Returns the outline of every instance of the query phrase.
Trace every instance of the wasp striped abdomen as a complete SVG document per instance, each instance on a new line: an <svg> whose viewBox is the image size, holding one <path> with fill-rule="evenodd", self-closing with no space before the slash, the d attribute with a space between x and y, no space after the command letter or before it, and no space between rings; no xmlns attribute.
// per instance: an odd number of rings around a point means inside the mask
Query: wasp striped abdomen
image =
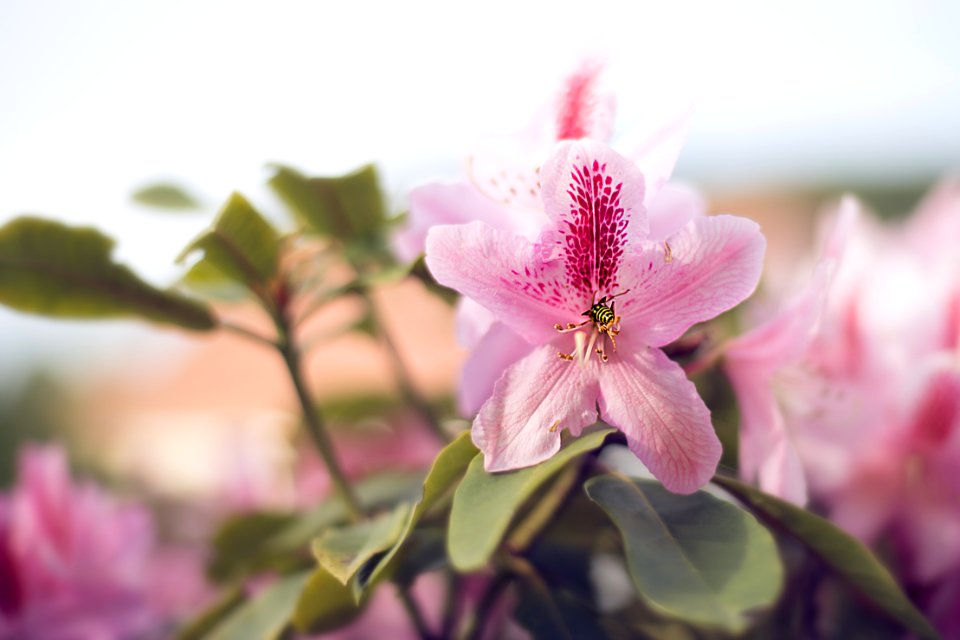
<svg viewBox="0 0 960 640"><path fill-rule="evenodd" d="M605 304L598 302L593 305L588 311L587 313L593 322L603 325L609 325L614 321L615 317L614 311L610 307Z"/></svg>

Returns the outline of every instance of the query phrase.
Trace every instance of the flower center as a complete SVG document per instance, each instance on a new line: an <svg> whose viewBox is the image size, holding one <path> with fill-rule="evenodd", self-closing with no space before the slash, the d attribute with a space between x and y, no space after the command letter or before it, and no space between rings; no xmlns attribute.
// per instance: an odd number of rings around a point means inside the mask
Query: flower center
<svg viewBox="0 0 960 640"><path fill-rule="evenodd" d="M610 296L603 296L581 315L588 318L579 323L554 324L554 328L559 332L564 333L577 330L592 323L594 329L590 334L589 343L582 332L575 333L576 349L573 353L558 352L558 357L564 360L571 361L578 359L586 363L594 352L599 356L601 362L607 362L609 357L605 349L607 337L609 338L614 353L617 351L615 337L620 334L620 316L616 315L615 308L615 299L629 292L629 289Z"/></svg>

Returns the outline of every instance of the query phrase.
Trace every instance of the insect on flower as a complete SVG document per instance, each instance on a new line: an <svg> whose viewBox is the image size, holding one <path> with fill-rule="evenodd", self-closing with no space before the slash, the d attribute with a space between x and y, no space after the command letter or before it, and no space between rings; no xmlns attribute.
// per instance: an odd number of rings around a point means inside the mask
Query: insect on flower
<svg viewBox="0 0 960 640"><path fill-rule="evenodd" d="M433 227L427 237L426 263L437 281L472 298L526 343L525 354L504 369L472 425L472 439L484 455L484 469L493 472L526 467L547 459L559 450L562 430L577 436L599 418L625 432L628 446L670 490L689 493L703 485L714 472L721 450L708 410L681 368L660 350L695 324L712 318L743 300L757 285L765 243L755 223L731 216L695 217L667 235L653 235L645 201L646 178L634 163L597 141L579 140L559 143L542 167L542 199L548 220L536 240L480 223ZM570 352L571 333L576 348Z"/></svg>
<svg viewBox="0 0 960 640"><path fill-rule="evenodd" d="M609 358L604 349L605 336L609 336L613 349L616 353L616 343L615 338L620 332L620 318L615 312L615 298L629 293L629 289L610 296L603 296L598 300L586 311L582 315L587 317L588 319L578 324L568 322L565 326L559 323L555 324L553 328L562 333L576 330L592 322L596 330L592 334L584 355L585 360L589 359L599 335L600 344L596 346L595 351L603 362L607 362ZM575 359L575 354L566 354L558 351L558 355L561 359L571 361Z"/></svg>

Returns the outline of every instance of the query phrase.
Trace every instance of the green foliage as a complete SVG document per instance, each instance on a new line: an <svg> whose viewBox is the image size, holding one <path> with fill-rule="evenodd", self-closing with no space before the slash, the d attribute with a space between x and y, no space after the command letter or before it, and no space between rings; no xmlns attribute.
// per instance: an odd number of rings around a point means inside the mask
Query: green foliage
<svg viewBox="0 0 960 640"><path fill-rule="evenodd" d="M160 290L143 281L126 267L113 262L111 256L114 244L112 239L92 228L74 227L36 218L25 217L14 220L0 229L0 302L21 311L60 317L83 318L136 317L156 322L171 324L194 330L209 330L215 326L215 320L208 306L172 292Z"/></svg>
<svg viewBox="0 0 960 640"><path fill-rule="evenodd" d="M232 518L222 525L211 541L214 553L207 569L209 577L218 582L226 582L266 568L279 561L278 554L282 557L283 548L272 554L255 552L262 546L264 541L287 529L295 519L294 514L260 512Z"/></svg>
<svg viewBox="0 0 960 640"><path fill-rule="evenodd" d="M344 257L360 272L367 273L379 271L393 263L393 257L386 244L387 210L378 174L374 166L368 165L346 175L335 177L308 177L289 167L277 166L269 184L310 232L336 239L342 248Z"/></svg>
<svg viewBox="0 0 960 640"><path fill-rule="evenodd" d="M470 462L477 454L478 450L472 443L469 432L464 432L444 448L436 457L423 483L422 496L410 513L403 530L395 543L382 557L365 582L357 585L361 588L374 584L391 568L391 563L410 537L423 515L436 504L456 483L465 472ZM424 543L422 537L418 542Z"/></svg>
<svg viewBox="0 0 960 640"><path fill-rule="evenodd" d="M724 488L766 521L795 538L825 563L827 567L885 613L921 638L935 638L940 637L924 617L911 603L890 573L866 546L828 521L806 510L767 494L731 478L716 476L713 482Z"/></svg>
<svg viewBox="0 0 960 640"><path fill-rule="evenodd" d="M411 509L409 504L401 503L388 513L384 513L356 524L326 530L322 535L313 541L312 548L315 557L321 567L346 586L362 567L374 557L392 547L403 532L404 526Z"/></svg>
<svg viewBox="0 0 960 640"><path fill-rule="evenodd" d="M298 513L254 513L231 518L223 524L213 540L213 552L208 572L213 579L219 582L235 581L265 569L288 569L309 562L308 552L311 541L327 529L348 522L348 512L343 503L335 496L312 508ZM361 502L368 509L388 507L413 499L423 476L416 474L384 473L357 483L355 487Z"/></svg>
<svg viewBox="0 0 960 640"><path fill-rule="evenodd" d="M362 612L363 605L355 602L351 589L340 580L320 566L312 574L296 602L292 620L295 629L301 633L320 633L335 629L351 621Z"/></svg>
<svg viewBox="0 0 960 640"><path fill-rule="evenodd" d="M178 631L176 635L177 640L202 640L242 605L246 599L242 588L237 587L228 590L223 594L210 606Z"/></svg>
<svg viewBox="0 0 960 640"><path fill-rule="evenodd" d="M611 429L600 429L573 441L550 459L534 467L505 473L490 474L484 470L482 454L477 455L470 464L464 477L454 495L447 540L449 556L455 568L464 572L475 571L485 566L496 549L517 511L532 495L535 491L556 474L570 461L601 446L607 435L615 431Z"/></svg>
<svg viewBox="0 0 960 640"><path fill-rule="evenodd" d="M289 626L299 595L310 578L310 573L302 572L283 577L264 589L256 596L238 607L207 636L207 640L280 640Z"/></svg>
<svg viewBox="0 0 960 640"><path fill-rule="evenodd" d="M775 602L783 581L783 569L773 537L752 515L732 504L720 500L703 491L687 496L670 493L655 481L631 479L615 475L605 475L590 479L585 485L588 496L605 510L621 532L628 568L637 592L650 604L666 613L696 624L719 628L735 633L743 632L751 622L750 612Z"/></svg>
<svg viewBox="0 0 960 640"><path fill-rule="evenodd" d="M606 637L606 633L600 625L596 614L590 608L567 592L555 589L536 576L526 576L521 578L517 592L516 619L537 640L559 639L566 640Z"/></svg>
<svg viewBox="0 0 960 640"><path fill-rule="evenodd" d="M133 200L143 205L156 208L178 210L197 210L201 205L198 199L193 196L182 187L171 183L157 183L139 188L132 195Z"/></svg>
<svg viewBox="0 0 960 640"><path fill-rule="evenodd" d="M346 175L335 177L307 177L292 168L278 166L269 184L294 212L314 232L338 238L347 243L369 240L378 237L386 220L386 208L377 172L374 166L368 165Z"/></svg>
<svg viewBox="0 0 960 640"><path fill-rule="evenodd" d="M233 282L241 283L256 293L262 290L277 273L279 262L279 234L252 206L242 195L234 193L221 210L211 229L194 240L182 253L178 262L194 251L202 251L204 255L202 260ZM203 275L209 278L210 270L204 267Z"/></svg>

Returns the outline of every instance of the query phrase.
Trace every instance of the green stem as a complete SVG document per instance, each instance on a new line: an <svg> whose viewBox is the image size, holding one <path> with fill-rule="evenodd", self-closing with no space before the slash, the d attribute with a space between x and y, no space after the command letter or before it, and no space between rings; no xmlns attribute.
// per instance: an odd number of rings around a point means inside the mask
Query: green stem
<svg viewBox="0 0 960 640"><path fill-rule="evenodd" d="M434 640L435 636L429 629L417 603L407 589L399 588L398 593L400 600L411 620L419 637L423 640Z"/></svg>
<svg viewBox="0 0 960 640"><path fill-rule="evenodd" d="M451 442L453 438L443 427L429 403L412 384L411 377L395 343L381 320L375 304L367 290L363 290L362 294L368 308L372 322L375 327L393 367L396 379L405 402L415 409L421 416L433 434L444 444Z"/></svg>
<svg viewBox="0 0 960 640"><path fill-rule="evenodd" d="M535 505L527 515L514 529L507 541L506 546L513 554L525 552L549 523L570 493L580 476L580 470L579 465L571 465L566 468L550 489Z"/></svg>
<svg viewBox="0 0 960 640"><path fill-rule="evenodd" d="M465 640L478 640L483 637L484 630L493 609L500 597L511 581L512 575L505 573L500 573L489 584L473 614L467 621L459 637Z"/></svg>
<svg viewBox="0 0 960 640"><path fill-rule="evenodd" d="M358 498L340 466L322 416L313 402L306 388L302 372L302 365L299 351L291 339L289 329L282 317L278 323L279 348L287 367L301 406L307 431L324 461L337 493L344 503L352 520L359 523L365 516Z"/></svg>
<svg viewBox="0 0 960 640"><path fill-rule="evenodd" d="M445 595L443 615L442 617L441 638L451 638L456 625L458 597L460 588L460 579L457 573L448 567L445 572L447 589Z"/></svg>

